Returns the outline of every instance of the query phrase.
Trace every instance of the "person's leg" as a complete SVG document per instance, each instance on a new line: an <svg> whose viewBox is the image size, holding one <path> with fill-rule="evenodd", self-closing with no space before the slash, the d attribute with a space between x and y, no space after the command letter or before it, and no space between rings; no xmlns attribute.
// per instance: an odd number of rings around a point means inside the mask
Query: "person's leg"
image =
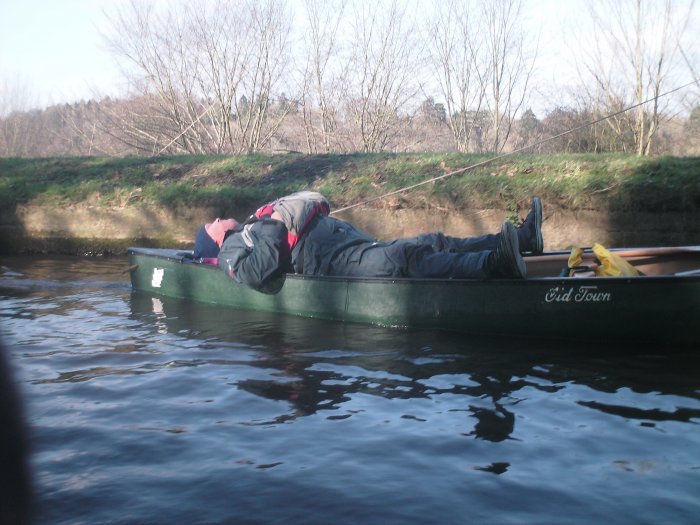
<svg viewBox="0 0 700 525"><path fill-rule="evenodd" d="M402 269L399 275L418 278L464 278L483 279L491 277L524 278L526 273L525 264L519 252L518 236L515 227L509 222L504 222L497 237L498 241L493 250L459 252L437 251L431 246L411 240L396 241L387 246L386 251L388 258L393 261L396 267Z"/></svg>
<svg viewBox="0 0 700 525"><path fill-rule="evenodd" d="M485 279L490 277L488 269L488 261L492 251L446 252L427 250L417 250L408 260L407 273L409 277L436 278L444 278Z"/></svg>
<svg viewBox="0 0 700 525"><path fill-rule="evenodd" d="M441 252L477 252L495 249L498 243L499 238L499 234L489 234L481 236L468 238L463 238L446 235L440 232L421 234L413 239L406 240L414 240L421 244L431 246L433 250Z"/></svg>
<svg viewBox="0 0 700 525"><path fill-rule="evenodd" d="M416 239L404 239L386 243L376 242L367 244L350 251L346 250L338 253L329 266L326 275L365 277L455 278L483 279L491 277L525 278L525 264L518 250L518 239L515 227L509 222L505 222L497 236L498 242L493 250L461 252L437 251L430 245L421 243Z"/></svg>
<svg viewBox="0 0 700 525"><path fill-rule="evenodd" d="M363 250L361 258L340 256L336 258L328 275L336 275L360 277L400 277L423 278L470 278L483 279L489 277L487 266L492 251L470 252L447 252L434 250L430 245L422 244L415 239L402 239L387 243L377 243Z"/></svg>
<svg viewBox="0 0 700 525"><path fill-rule="evenodd" d="M405 277L403 270L407 265L405 252L394 247L394 243L375 242L347 248L336 253L325 275L349 277Z"/></svg>

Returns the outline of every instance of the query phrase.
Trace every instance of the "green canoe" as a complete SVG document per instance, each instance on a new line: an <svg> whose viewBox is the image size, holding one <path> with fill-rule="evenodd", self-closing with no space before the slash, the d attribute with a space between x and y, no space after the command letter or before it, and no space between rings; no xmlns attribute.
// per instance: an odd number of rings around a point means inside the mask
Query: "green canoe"
<svg viewBox="0 0 700 525"><path fill-rule="evenodd" d="M567 263L568 253L554 252L525 258L529 277L523 280L500 279L484 281L474 280L351 278L287 275L271 284L266 292L258 292L236 283L215 266L194 262L190 252L164 249L131 248L128 253L133 291L217 304L239 309L284 313L298 316L390 326L458 331L468 333L602 341L613 340L635 340L690 344L700 343L700 247L691 247L614 250L645 275L634 277L558 277ZM593 259L588 250L583 259Z"/></svg>

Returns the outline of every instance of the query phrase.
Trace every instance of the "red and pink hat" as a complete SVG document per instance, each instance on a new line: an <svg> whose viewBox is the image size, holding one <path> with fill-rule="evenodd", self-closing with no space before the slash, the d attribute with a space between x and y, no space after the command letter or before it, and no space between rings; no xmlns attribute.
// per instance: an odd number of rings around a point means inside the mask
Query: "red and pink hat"
<svg viewBox="0 0 700 525"><path fill-rule="evenodd" d="M238 224L234 219L221 219L217 218L216 220L203 226L196 232L195 239L194 256L197 258L216 258L225 238L227 232L235 229Z"/></svg>

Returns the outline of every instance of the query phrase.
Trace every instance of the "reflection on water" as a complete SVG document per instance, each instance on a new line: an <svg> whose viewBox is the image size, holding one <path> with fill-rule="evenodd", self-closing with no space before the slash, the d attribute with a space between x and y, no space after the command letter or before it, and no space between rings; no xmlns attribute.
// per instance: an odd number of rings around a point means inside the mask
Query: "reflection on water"
<svg viewBox="0 0 700 525"><path fill-rule="evenodd" d="M33 434L33 464L40 497L40 521L47 523L524 523L624 523L693 522L700 508L700 355L693 348L630 347L469 337L439 332L395 330L240 311L130 292L121 259L14 260L4 261L0 283L0 329L22 384Z"/></svg>

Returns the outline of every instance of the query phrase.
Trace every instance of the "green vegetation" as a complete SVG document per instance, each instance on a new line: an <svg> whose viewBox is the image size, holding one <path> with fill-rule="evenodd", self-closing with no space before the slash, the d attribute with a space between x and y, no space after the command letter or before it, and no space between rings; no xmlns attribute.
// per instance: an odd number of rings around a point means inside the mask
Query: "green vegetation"
<svg viewBox="0 0 700 525"><path fill-rule="evenodd" d="M227 156L175 156L165 157L0 159L0 205L5 212L25 203L61 207L68 205L120 206L205 207L215 209L224 214L253 209L260 203L293 191L308 189L325 193L335 209L369 199L486 161L490 156L451 153L441 154L383 154L318 155L312 156L298 154ZM429 208L435 206L453 209L499 205L512 209L535 194L566 209L599 208L661 211L697 209L700 205L700 157L661 157L652 159L629 155L612 154L586 155L519 155L500 159L372 204L381 207Z"/></svg>

